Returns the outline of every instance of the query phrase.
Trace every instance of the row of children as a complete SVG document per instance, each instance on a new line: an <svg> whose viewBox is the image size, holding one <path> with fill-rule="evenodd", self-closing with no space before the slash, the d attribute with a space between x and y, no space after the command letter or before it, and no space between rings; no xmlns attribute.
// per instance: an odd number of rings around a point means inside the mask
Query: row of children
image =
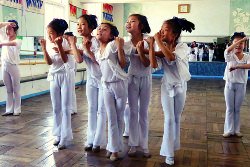
<svg viewBox="0 0 250 167"><path fill-rule="evenodd" d="M209 44L209 46L202 43L201 43L198 45L194 40L190 46L189 46L190 48L189 61L203 61L207 59L208 57L208 61L211 62L212 62L214 58L215 59L214 55L215 49L213 43Z"/></svg>
<svg viewBox="0 0 250 167"><path fill-rule="evenodd" d="M124 42L123 38L118 37L119 32L115 26L109 23L101 23L98 27L95 15L83 15L79 18L77 30L82 37L83 41L80 46L76 46L76 37L63 35L68 26L66 21L62 19L53 19L47 27L48 41L43 39L40 41L46 63L50 65L48 76L50 83L50 91L54 117L53 133L56 138L54 144L60 149L66 148L73 138L71 126L71 111L74 105L72 100L74 88L75 62L80 63L85 61L88 73L87 77L86 92L88 103L88 130L85 151L99 152L102 147L106 147L107 157L114 161L120 159L118 154L123 148L122 135L124 122L123 120L126 103L128 99L129 113L129 156L134 156L138 147L142 149L145 157L150 157L148 146L148 108L150 100L152 84L151 69L159 67L165 69L161 87L161 99L164 115L164 131L160 154L166 157L165 162L170 165L174 165L174 151L180 149L180 119L185 103L187 87L187 82L190 78L188 67L188 46L184 43L178 43L179 36L183 30L190 32L194 29L194 24L184 19L175 17L163 22L161 30L152 37L145 35L151 31L146 17L139 14L133 14L128 17L126 24L126 31L131 34L129 41ZM249 63L249 55L243 54L244 42L246 38L241 34L235 34L232 38L233 44L225 51L228 64L225 74L226 85L225 93L227 108L224 135L225 138L233 134L241 136L239 129L239 108L243 100L247 75L246 70L241 70L237 68L250 68L249 66L239 65ZM5 115L19 115L21 111L19 99L20 95L20 77L18 68L20 47L20 42L15 38L18 27L17 21L0 23L0 27L5 27L3 32L6 36L7 42L1 42L2 52L2 64L3 78L8 94ZM108 120L108 142L106 146L106 113ZM123 70L129 60L128 74ZM92 36L92 31L97 28L97 36Z"/></svg>

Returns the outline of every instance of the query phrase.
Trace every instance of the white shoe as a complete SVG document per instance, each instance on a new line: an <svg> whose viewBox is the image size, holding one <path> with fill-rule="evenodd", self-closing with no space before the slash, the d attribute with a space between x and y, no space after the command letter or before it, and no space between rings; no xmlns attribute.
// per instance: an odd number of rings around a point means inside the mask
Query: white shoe
<svg viewBox="0 0 250 167"><path fill-rule="evenodd" d="M143 156L146 158L150 158L151 156L151 155L148 149L143 149Z"/></svg>
<svg viewBox="0 0 250 167"><path fill-rule="evenodd" d="M6 112L1 115L3 116L12 116L13 114L14 113L10 113Z"/></svg>
<svg viewBox="0 0 250 167"><path fill-rule="evenodd" d="M84 149L86 151L92 151L93 145L94 144L89 144L85 146Z"/></svg>
<svg viewBox="0 0 250 167"><path fill-rule="evenodd" d="M57 148L58 146L58 150L62 150L67 148L65 147L67 146L63 145L58 144Z"/></svg>
<svg viewBox="0 0 250 167"><path fill-rule="evenodd" d="M239 132L234 134L238 137L243 137L243 134Z"/></svg>
<svg viewBox="0 0 250 167"><path fill-rule="evenodd" d="M134 157L136 154L136 148L137 147L131 146L129 151L128 154L129 157Z"/></svg>
<svg viewBox="0 0 250 167"><path fill-rule="evenodd" d="M114 153L112 153L110 157L111 162L112 161L116 161L119 160L119 156L117 154L116 157Z"/></svg>
<svg viewBox="0 0 250 167"><path fill-rule="evenodd" d="M60 142L60 140L54 140L53 144L54 146L58 146Z"/></svg>
<svg viewBox="0 0 250 167"><path fill-rule="evenodd" d="M129 134L125 132L124 131L123 136L124 138L128 138L129 136Z"/></svg>
<svg viewBox="0 0 250 167"><path fill-rule="evenodd" d="M112 153L113 152L107 151L105 156L107 157L105 158L110 158L110 157Z"/></svg>
<svg viewBox="0 0 250 167"><path fill-rule="evenodd" d="M226 138L231 136L233 134L229 133L224 133L222 136Z"/></svg>
<svg viewBox="0 0 250 167"><path fill-rule="evenodd" d="M13 116L18 116L22 113L18 112L20 113L13 113Z"/></svg>
<svg viewBox="0 0 250 167"><path fill-rule="evenodd" d="M169 165L174 165L174 157L166 157L166 158L165 162Z"/></svg>

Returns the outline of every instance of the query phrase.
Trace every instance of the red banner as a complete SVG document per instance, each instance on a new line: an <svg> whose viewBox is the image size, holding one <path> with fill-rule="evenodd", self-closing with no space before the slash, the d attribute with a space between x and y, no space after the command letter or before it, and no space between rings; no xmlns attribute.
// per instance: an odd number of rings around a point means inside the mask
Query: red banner
<svg viewBox="0 0 250 167"><path fill-rule="evenodd" d="M110 14L112 14L113 10L113 6L109 4L105 3L103 5L103 12Z"/></svg>
<svg viewBox="0 0 250 167"><path fill-rule="evenodd" d="M76 16L77 8L77 7L72 5L71 3L70 5L70 15L72 16Z"/></svg>
<svg viewBox="0 0 250 167"><path fill-rule="evenodd" d="M82 10L82 15L87 14L87 10L83 9Z"/></svg>

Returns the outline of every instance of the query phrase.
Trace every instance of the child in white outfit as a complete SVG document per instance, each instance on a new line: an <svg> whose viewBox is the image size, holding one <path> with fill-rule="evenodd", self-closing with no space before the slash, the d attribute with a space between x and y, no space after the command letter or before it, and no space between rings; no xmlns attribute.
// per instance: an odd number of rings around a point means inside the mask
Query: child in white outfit
<svg viewBox="0 0 250 167"><path fill-rule="evenodd" d="M245 34L241 32L242 33L235 32L233 36L231 37L232 45L227 48L224 53L225 59L227 64L224 75L224 80L226 81L224 90L226 106L226 111L224 128L224 132L223 137L230 137L231 135L235 135L242 138L242 134L240 132L240 108L245 96L246 91L246 87L248 76L248 70L246 70L250 68L250 55L243 52L245 46L245 42L247 39Z"/></svg>
<svg viewBox="0 0 250 167"><path fill-rule="evenodd" d="M96 62L96 56L100 46L99 42L96 37L92 36L93 30L97 28L97 19L95 15L89 15L85 14L80 16L78 20L78 33L83 37L82 45L78 46L82 52L82 56L87 66L87 74L86 93L88 104L88 119L87 136L87 140L85 144L85 151L99 152L101 148L106 148L106 109L105 111L103 92L101 81L102 74L100 69L100 65Z"/></svg>
<svg viewBox="0 0 250 167"><path fill-rule="evenodd" d="M154 35L154 38L159 48L160 48L160 52L156 52L155 55L161 58L161 63L164 70L164 75L162 80L161 93L161 97L162 105L164 113L164 130L163 139L160 152L160 155L166 156L165 162L170 165L174 165L174 151L180 149L180 122L181 114L183 110L186 98L187 82L190 78L188 59L189 50L187 44L177 42L180 35L183 30L190 32L194 29L194 24L190 22L185 19L174 17L173 19L167 20L164 22L160 31ZM150 54L154 54L153 52L154 47L151 41L150 43ZM150 59L154 61L150 64L155 64L155 59Z"/></svg>
<svg viewBox="0 0 250 167"><path fill-rule="evenodd" d="M107 155L113 161L118 160L118 152L123 150L123 146L122 135L124 122L123 120L123 116L127 98L127 75L123 69L126 64L125 56L123 48L124 44L124 39L117 37L119 33L116 27L108 23L102 23L97 30L97 38L100 43L100 48L97 54L97 60L99 64L102 73L102 77L101 79L103 87L104 104L107 112L108 120L108 134Z"/></svg>
<svg viewBox="0 0 250 167"><path fill-rule="evenodd" d="M6 111L2 116L6 116L13 115L17 116L21 114L21 105L20 84L20 73L19 68L18 66L20 61L20 57L19 57L22 41L16 38L17 35L18 25L17 21L13 20L9 20L8 22L1 22L0 25L0 48L2 48L1 55L2 70L2 74L4 85L5 85L7 90Z"/></svg>
<svg viewBox="0 0 250 167"><path fill-rule="evenodd" d="M73 54L79 59L80 55L76 47L75 40L72 38L69 40L71 48L69 46L67 40L62 37L65 30L69 27L66 21L62 19L53 19L47 27L47 32L50 42L47 43L44 39L40 41L46 63L51 66L50 67L48 75L48 79L50 82L50 92L53 110L54 121L53 130L52 128L53 134L56 138L54 142L54 145L58 146L58 149L65 149L67 145L71 142L73 138L71 124L71 114L70 112L72 104L72 85L73 83L71 79L75 76L74 70L75 62L73 57L69 55L65 54L65 50L72 50Z"/></svg>
<svg viewBox="0 0 250 167"><path fill-rule="evenodd" d="M147 19L145 16L138 14L131 14L128 18L126 25L126 29L131 35L130 40L125 43L124 49L129 58L130 62L128 73L129 77L128 90L128 99L130 111L129 134L129 143L130 149L128 153L129 156L135 156L136 154L137 148L141 148L144 153L144 157L148 158L151 156L149 152L148 145L148 110L151 94L152 86L152 82L150 62L148 55L144 54L144 48L148 49L146 41L143 40L149 37L145 34L151 32Z"/></svg>

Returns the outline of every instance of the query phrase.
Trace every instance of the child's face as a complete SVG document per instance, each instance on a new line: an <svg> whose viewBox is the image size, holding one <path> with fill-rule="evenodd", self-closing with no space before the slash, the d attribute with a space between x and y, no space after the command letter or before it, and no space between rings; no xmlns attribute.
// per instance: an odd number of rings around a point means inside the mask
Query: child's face
<svg viewBox="0 0 250 167"><path fill-rule="evenodd" d="M243 42L245 41L241 42L237 45L236 44L235 50L234 48L235 53L242 53L245 47L245 42ZM239 37L235 37L233 41L233 43L235 43L243 38Z"/></svg>
<svg viewBox="0 0 250 167"><path fill-rule="evenodd" d="M51 42L55 42L54 41L58 36L55 30L50 27L47 27L47 31L48 37Z"/></svg>
<svg viewBox="0 0 250 167"><path fill-rule="evenodd" d="M87 21L83 18L79 18L77 26L77 29L78 33L82 36L87 36L91 34L92 33L92 29L90 29Z"/></svg>
<svg viewBox="0 0 250 167"><path fill-rule="evenodd" d="M96 36L99 41L104 42L109 42L112 38L111 31L110 27L106 24L102 24L98 27L97 32L97 36Z"/></svg>
<svg viewBox="0 0 250 167"><path fill-rule="evenodd" d="M162 40L163 41L169 43L170 43L174 42L175 38L175 36L172 31L172 27L170 27L167 23L163 23L163 24L160 31L161 32Z"/></svg>
<svg viewBox="0 0 250 167"><path fill-rule="evenodd" d="M11 26L7 26L6 31L7 36L10 37L16 36L16 34L13 27Z"/></svg>
<svg viewBox="0 0 250 167"><path fill-rule="evenodd" d="M136 32L140 31L139 24L140 26L140 22L139 19L135 16L130 16L127 21L125 25L127 32L130 33Z"/></svg>

